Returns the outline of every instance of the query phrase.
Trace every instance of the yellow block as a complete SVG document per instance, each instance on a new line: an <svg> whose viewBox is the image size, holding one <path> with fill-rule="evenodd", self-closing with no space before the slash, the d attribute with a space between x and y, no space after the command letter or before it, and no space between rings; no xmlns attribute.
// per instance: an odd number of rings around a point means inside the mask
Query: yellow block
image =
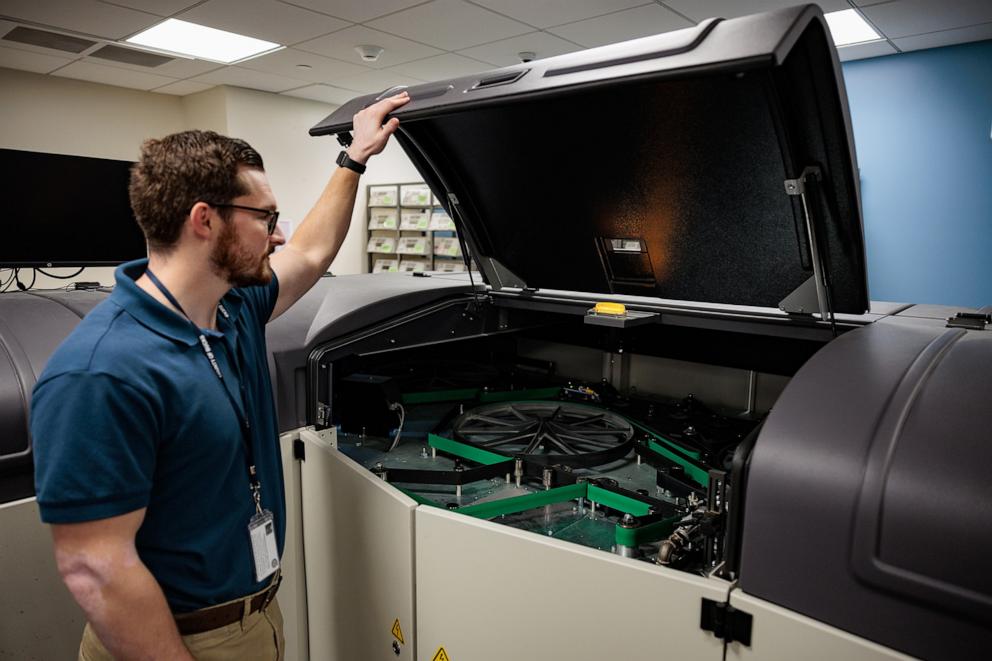
<svg viewBox="0 0 992 661"><path fill-rule="evenodd" d="M602 314L616 316L624 316L626 313L625 305L619 303L607 302L598 302L592 311L596 314Z"/></svg>

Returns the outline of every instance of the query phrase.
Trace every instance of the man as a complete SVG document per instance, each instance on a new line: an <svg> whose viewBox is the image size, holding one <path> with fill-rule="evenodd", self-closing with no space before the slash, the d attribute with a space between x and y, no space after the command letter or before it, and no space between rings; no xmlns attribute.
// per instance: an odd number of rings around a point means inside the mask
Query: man
<svg viewBox="0 0 992 661"><path fill-rule="evenodd" d="M399 120L384 117L409 100L404 94L377 103L354 116L354 140L314 207L280 253L272 254L285 240L275 223L279 214L259 156L247 143L208 132L190 131L146 142L130 179L131 204L148 243L149 257L118 268L114 293L89 314L50 359L34 390L31 420L38 500L43 521L51 523L58 570L88 619L80 649L80 659L282 659L282 620L274 597L285 530L285 507L276 419L267 366L264 325L288 309L325 273L346 235L364 162L383 149Z"/></svg>

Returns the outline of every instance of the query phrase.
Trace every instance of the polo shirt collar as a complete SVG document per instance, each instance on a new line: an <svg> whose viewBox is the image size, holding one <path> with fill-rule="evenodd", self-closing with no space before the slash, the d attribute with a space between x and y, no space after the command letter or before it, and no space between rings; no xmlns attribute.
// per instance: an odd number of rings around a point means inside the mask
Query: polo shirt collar
<svg viewBox="0 0 992 661"><path fill-rule="evenodd" d="M189 321L165 306L136 284L136 280L144 274L148 265L148 259L144 258L122 264L115 271L116 286L111 298L141 324L160 335L190 346L198 344L198 337ZM243 303L243 297L237 290L232 289L220 300L228 314L228 319L218 312L218 327L226 334L235 333L235 322L240 314Z"/></svg>

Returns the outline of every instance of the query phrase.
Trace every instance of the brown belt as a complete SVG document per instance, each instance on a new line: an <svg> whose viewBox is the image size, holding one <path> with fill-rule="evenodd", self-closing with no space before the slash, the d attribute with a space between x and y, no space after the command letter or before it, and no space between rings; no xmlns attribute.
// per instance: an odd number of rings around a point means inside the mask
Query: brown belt
<svg viewBox="0 0 992 661"><path fill-rule="evenodd" d="M282 578L280 573L272 582L268 588L252 597L248 603L248 614L244 613L246 600L244 599L187 613L175 615L176 622L180 635L185 636L200 633L218 628L240 621L243 616L258 612L266 608L275 596Z"/></svg>

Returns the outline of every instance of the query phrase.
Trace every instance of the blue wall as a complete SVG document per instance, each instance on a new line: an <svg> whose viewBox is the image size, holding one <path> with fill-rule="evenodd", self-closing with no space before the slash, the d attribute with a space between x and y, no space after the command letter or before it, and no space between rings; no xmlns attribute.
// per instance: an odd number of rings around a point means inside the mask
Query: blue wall
<svg viewBox="0 0 992 661"><path fill-rule="evenodd" d="M870 295L871 299L977 307L992 304L992 41L980 42L850 62L843 65L861 174Z"/></svg>

